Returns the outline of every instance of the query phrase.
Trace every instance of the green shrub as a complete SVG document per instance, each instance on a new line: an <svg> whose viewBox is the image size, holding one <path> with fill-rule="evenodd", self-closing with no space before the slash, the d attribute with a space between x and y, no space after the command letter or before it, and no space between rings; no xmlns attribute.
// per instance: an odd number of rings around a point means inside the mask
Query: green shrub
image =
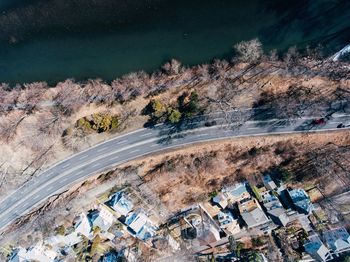
<svg viewBox="0 0 350 262"><path fill-rule="evenodd" d="M262 201L262 197L261 196L258 188L254 185L253 187L252 185L252 190L256 198L261 202Z"/></svg>
<svg viewBox="0 0 350 262"><path fill-rule="evenodd" d="M180 122L182 114L181 114L179 110L171 108L168 109L168 114L167 119L170 123L175 124L179 122Z"/></svg>
<svg viewBox="0 0 350 262"><path fill-rule="evenodd" d="M142 114L149 115L152 117L160 118L166 111L166 106L158 99L152 99L144 109Z"/></svg>
<svg viewBox="0 0 350 262"><path fill-rule="evenodd" d="M79 119L76 124L76 127L79 128L83 129L85 131L89 131L93 130L98 132L100 133L109 131L114 129L118 127L120 123L119 121L119 117L118 116L104 113L97 113L88 117L84 117Z"/></svg>
<svg viewBox="0 0 350 262"><path fill-rule="evenodd" d="M86 117L82 117L84 118L80 118L77 122L76 125L77 127L82 129L85 130L90 130L92 127L91 122L90 124L90 120L89 122Z"/></svg>
<svg viewBox="0 0 350 262"><path fill-rule="evenodd" d="M62 225L58 226L55 230L56 234L64 236L66 231L65 227Z"/></svg>

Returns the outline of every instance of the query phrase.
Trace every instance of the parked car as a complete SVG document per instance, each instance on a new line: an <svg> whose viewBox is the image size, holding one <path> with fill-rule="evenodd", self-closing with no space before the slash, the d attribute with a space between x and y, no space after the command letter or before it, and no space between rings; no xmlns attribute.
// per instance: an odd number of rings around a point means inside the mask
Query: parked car
<svg viewBox="0 0 350 262"><path fill-rule="evenodd" d="M346 126L342 123L341 122L338 126L337 124L337 128L344 128Z"/></svg>

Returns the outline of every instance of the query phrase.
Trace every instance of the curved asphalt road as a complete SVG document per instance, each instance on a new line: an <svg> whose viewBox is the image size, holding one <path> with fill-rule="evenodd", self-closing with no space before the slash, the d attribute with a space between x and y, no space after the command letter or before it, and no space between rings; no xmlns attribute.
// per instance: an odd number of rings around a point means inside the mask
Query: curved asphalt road
<svg viewBox="0 0 350 262"><path fill-rule="evenodd" d="M248 121L238 128L233 128L224 121L224 120L218 113L216 119L211 118L211 121L215 120L217 122L212 126L205 126L206 119L202 118L198 118L187 124L185 130L175 129L165 125L158 125L150 129L141 129L112 139L74 155L65 160L58 163L42 173L37 177L24 185L15 192L0 202L0 231L18 218L26 214L35 207L44 202L48 197L61 192L65 190L74 184L100 172L109 170L123 163L140 157L172 148L181 147L185 145L201 142L237 137L292 133L316 131L314 132L337 130L337 126L341 123L350 123L350 115L335 115L323 125L314 126L310 124L314 117L305 118L288 121L274 119L263 121Z"/></svg>

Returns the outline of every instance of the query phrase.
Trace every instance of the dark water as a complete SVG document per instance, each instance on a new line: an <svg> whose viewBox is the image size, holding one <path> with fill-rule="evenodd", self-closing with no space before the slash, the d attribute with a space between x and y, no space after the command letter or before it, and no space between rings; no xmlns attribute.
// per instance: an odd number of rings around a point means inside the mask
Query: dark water
<svg viewBox="0 0 350 262"><path fill-rule="evenodd" d="M262 42L266 50L274 48L283 51L293 44L301 48L321 42L329 53L339 49L350 42L350 0L189 0L15 0L0 0L0 82L27 82L44 80L51 83L72 77L78 80L97 77L109 80L126 73L137 70L153 71L167 60L174 57L189 65L208 62L215 58L230 57L232 53L231 46L237 42L258 37Z"/></svg>

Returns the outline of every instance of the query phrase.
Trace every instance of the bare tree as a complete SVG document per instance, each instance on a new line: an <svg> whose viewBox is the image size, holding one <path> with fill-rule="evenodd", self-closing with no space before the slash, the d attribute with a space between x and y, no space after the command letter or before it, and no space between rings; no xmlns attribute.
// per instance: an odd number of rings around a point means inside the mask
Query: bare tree
<svg viewBox="0 0 350 262"><path fill-rule="evenodd" d="M178 60L174 59L173 59L169 62L168 62L162 66L163 71L167 74L170 75L176 75L182 72L183 69L180 62Z"/></svg>
<svg viewBox="0 0 350 262"><path fill-rule="evenodd" d="M9 142L16 134L17 129L20 124L28 115L25 113L21 111L15 111L5 115L7 116L0 117L0 136L5 142Z"/></svg>
<svg viewBox="0 0 350 262"><path fill-rule="evenodd" d="M263 53L262 45L258 38L256 38L249 41L243 41L233 46L238 55L238 59L243 62L251 63L255 63L259 62L260 58L262 57Z"/></svg>

